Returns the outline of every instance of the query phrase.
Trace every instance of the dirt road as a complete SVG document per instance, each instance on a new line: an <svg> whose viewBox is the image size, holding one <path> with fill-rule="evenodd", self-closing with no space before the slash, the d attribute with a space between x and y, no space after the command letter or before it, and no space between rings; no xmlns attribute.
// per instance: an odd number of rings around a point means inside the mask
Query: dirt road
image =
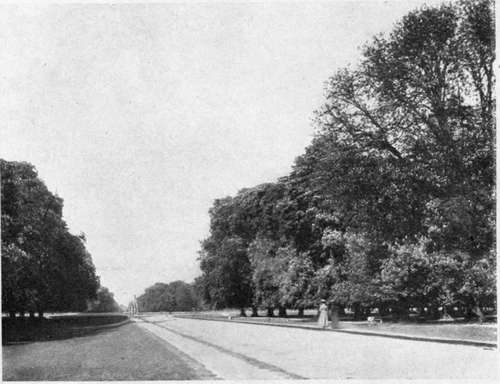
<svg viewBox="0 0 500 384"><path fill-rule="evenodd" d="M327 379L344 379L348 378L363 379L498 379L497 361L498 351L486 348L395 339L288 328L273 327L261 325L177 318L161 314L137 319L137 325L178 348L219 377L226 379L292 379L296 378Z"/></svg>

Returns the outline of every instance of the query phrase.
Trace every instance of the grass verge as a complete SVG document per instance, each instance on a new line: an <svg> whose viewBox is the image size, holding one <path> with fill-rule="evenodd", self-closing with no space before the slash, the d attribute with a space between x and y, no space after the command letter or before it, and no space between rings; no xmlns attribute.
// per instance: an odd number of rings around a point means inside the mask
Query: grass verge
<svg viewBox="0 0 500 384"><path fill-rule="evenodd" d="M376 332L385 332L401 334L412 336L433 337L437 338L460 339L479 341L493 342L497 342L497 330L496 323L480 324L469 323L455 324L425 324L403 323L385 323L374 325L369 325L365 322L361 323L349 322L347 323L340 323L340 328L359 330L364 330Z"/></svg>
<svg viewBox="0 0 500 384"><path fill-rule="evenodd" d="M14 343L40 341L57 340L88 335L92 334L96 332L95 327L123 322L129 318L125 315L117 314L95 315L97 314L79 314L81 315L61 316L53 316L49 318L38 319L22 318L13 319L4 317L2 320L2 344L6 345Z"/></svg>
<svg viewBox="0 0 500 384"><path fill-rule="evenodd" d="M140 329L134 324L127 324L120 327L100 330L94 334L54 341L37 342L24 344L3 346L3 380L19 380L23 381L52 380L77 381L90 380L179 380L214 379L213 374L169 344Z"/></svg>
<svg viewBox="0 0 500 384"><path fill-rule="evenodd" d="M443 323L437 322L427 323L405 322L386 322L378 324L370 324L366 321L339 321L339 329L385 333L391 333L409 336L467 340L496 343L497 339L497 323L495 322L480 324L476 322L469 322ZM287 318L269 317L264 316L243 318L239 316L239 312L232 310L224 311L212 311L185 313L178 314L178 316L186 316L195 318L220 319L228 319L267 323L275 323L292 324L308 326L316 326L316 316L312 313L307 313L303 318L299 318L291 316Z"/></svg>

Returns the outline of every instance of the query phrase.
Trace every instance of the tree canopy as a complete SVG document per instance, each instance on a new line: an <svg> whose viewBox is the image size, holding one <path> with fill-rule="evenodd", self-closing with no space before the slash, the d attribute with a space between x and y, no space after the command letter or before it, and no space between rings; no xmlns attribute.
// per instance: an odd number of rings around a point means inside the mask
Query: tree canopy
<svg viewBox="0 0 500 384"><path fill-rule="evenodd" d="M243 189L235 196L216 200L210 211L211 226L208 238L203 241L200 256L201 275L199 284L203 287L205 301L215 306L283 306L297 308L311 305L322 297L338 304L358 308L389 307L395 312L407 312L409 307L431 308L455 305L471 308L481 315L480 307L496 305L495 286L496 257L494 251L494 183L495 81L493 68L495 53L493 3L487 0L470 0L412 11L400 20L390 34L377 36L363 46L359 63L336 71L326 83L324 104L315 112L316 133L312 142L293 164L291 173L276 182Z"/></svg>
<svg viewBox="0 0 500 384"><path fill-rule="evenodd" d="M197 297L193 285L180 281L175 281L167 284L163 283L157 283L146 289L144 294L137 298L140 312L149 312L166 311L170 312L177 311L191 311L198 306Z"/></svg>
<svg viewBox="0 0 500 384"><path fill-rule="evenodd" d="M108 288L102 286L97 290L96 299L91 301L90 302L88 308L88 312L120 312L120 306L116 301L112 292L110 292Z"/></svg>
<svg viewBox="0 0 500 384"><path fill-rule="evenodd" d="M49 191L31 164L22 162L10 162L0 159L1 182L2 272L2 309L11 314L28 312L33 313L38 312L43 315L43 311L77 311L86 309L88 301L95 298L99 283L91 257L86 249L84 235L76 236L70 233L62 216L63 200Z"/></svg>

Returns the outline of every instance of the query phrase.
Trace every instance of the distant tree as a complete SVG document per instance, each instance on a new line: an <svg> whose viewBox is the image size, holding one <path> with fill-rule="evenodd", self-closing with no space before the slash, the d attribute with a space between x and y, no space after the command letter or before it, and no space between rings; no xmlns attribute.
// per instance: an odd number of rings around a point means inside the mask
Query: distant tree
<svg viewBox="0 0 500 384"><path fill-rule="evenodd" d="M168 284L164 283L157 283L152 286L147 288L146 289L144 294L138 297L137 302L138 300L139 309L141 312L158 311L174 311L174 302L173 298L168 291Z"/></svg>
<svg viewBox="0 0 500 384"><path fill-rule="evenodd" d="M170 312L177 311L192 311L193 309L198 307L198 299L193 285L180 281L175 281L170 283L157 283L145 290L145 293L138 298L139 310L143 312L147 312L166 311Z"/></svg>
<svg viewBox="0 0 500 384"><path fill-rule="evenodd" d="M190 311L196 308L196 299L194 290L192 285L181 281L174 281L169 284L169 290L173 290L173 295L175 302L175 311Z"/></svg>
<svg viewBox="0 0 500 384"><path fill-rule="evenodd" d="M89 303L88 312L116 312L120 311L120 307L116 301L115 301L113 293L110 292L108 288L101 286L97 292L97 298Z"/></svg>

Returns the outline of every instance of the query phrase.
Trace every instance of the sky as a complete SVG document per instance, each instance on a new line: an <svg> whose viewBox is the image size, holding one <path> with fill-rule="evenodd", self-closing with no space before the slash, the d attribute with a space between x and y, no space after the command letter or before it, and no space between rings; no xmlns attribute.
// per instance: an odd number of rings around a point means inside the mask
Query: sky
<svg viewBox="0 0 500 384"><path fill-rule="evenodd" d="M375 1L177 3L38 4L0 5L0 159L31 162L50 190L64 199L64 218L73 234L85 233L89 250L102 284L110 289L119 303L124 304L156 282L191 281L200 274L197 258L201 240L208 236L209 224L208 210L214 199L235 194L239 189L273 181L289 172L295 158L303 152L315 132L312 123L313 111L322 104L324 82L340 68L359 61L361 46L375 34L390 31L396 21L410 10L439 1Z"/></svg>

